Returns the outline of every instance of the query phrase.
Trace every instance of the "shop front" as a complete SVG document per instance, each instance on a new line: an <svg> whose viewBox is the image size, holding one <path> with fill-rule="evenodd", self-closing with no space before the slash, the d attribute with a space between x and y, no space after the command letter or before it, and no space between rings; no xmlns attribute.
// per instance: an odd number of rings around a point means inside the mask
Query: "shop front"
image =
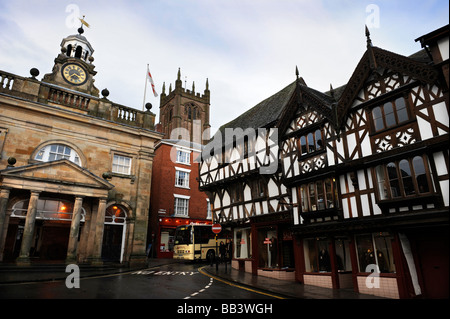
<svg viewBox="0 0 450 319"><path fill-rule="evenodd" d="M295 280L295 265L293 237L291 232L292 222L289 212L283 212L257 216L251 218L253 263L252 266L252 273L257 275L285 280Z"/></svg>

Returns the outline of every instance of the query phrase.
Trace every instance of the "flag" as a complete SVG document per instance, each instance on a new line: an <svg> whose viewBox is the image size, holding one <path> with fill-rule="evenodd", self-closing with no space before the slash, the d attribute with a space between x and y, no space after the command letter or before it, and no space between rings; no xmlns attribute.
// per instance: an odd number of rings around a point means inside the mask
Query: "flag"
<svg viewBox="0 0 450 319"><path fill-rule="evenodd" d="M151 74L149 70L149 68L147 65L147 78L150 82L152 87L153 93L155 97L158 97L158 95L155 89L155 87Z"/></svg>

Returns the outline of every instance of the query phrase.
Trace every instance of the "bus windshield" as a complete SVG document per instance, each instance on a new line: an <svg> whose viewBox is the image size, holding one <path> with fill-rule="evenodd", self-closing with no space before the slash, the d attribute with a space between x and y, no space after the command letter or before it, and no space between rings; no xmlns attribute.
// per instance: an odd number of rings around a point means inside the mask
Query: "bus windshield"
<svg viewBox="0 0 450 319"><path fill-rule="evenodd" d="M178 226L175 232L175 245L180 245L184 244L184 245L188 244L192 244L191 227L193 226Z"/></svg>

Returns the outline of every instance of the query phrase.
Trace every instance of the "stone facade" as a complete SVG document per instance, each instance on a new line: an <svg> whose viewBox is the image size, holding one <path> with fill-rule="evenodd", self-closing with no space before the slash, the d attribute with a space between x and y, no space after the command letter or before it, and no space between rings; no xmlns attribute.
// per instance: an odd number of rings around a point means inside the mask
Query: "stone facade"
<svg viewBox="0 0 450 319"><path fill-rule="evenodd" d="M37 70L31 71L33 77L27 78L0 71L0 182L1 194L0 217L0 260L29 262L35 259L45 260L64 259L71 261L101 263L105 260L126 263L145 262L150 198L151 179L154 145L163 136L154 130L154 114L149 111L143 112L108 101L108 90L102 90L103 98L98 97L98 91L93 84L92 49L86 39L80 35L67 37L71 41L62 41L62 51L55 60L53 72L44 76L42 82L36 79ZM84 84L70 83L61 77L62 71L68 64L76 64L85 70L89 77ZM90 48L82 57L70 56L65 45L69 43L75 52L78 38L81 46Z"/></svg>

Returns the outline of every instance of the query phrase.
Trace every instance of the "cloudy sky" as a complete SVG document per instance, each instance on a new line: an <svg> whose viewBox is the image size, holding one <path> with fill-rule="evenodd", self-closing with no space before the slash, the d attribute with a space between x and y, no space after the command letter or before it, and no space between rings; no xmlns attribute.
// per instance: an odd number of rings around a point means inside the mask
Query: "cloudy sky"
<svg viewBox="0 0 450 319"><path fill-rule="evenodd" d="M28 77L32 66L40 70L40 78L52 70L54 57L59 53L62 38L75 33L80 24L76 17L84 15L90 26L84 34L95 50L96 82L97 89L109 88L111 101L142 110L146 67L148 63L159 94L164 83L174 85L179 67L188 90L195 81L196 92L203 93L208 77L211 94L211 113L212 135L219 127L283 88L295 80L295 66L309 86L321 91L329 90L330 83L335 87L345 84L365 50L364 24L369 26L373 45L404 55L409 55L421 49L414 39L447 24L449 20L447 0L225 0L112 0L108 1L16 0L0 0L0 70ZM159 98L154 97L148 87L146 101L153 104L153 110L159 119Z"/></svg>

